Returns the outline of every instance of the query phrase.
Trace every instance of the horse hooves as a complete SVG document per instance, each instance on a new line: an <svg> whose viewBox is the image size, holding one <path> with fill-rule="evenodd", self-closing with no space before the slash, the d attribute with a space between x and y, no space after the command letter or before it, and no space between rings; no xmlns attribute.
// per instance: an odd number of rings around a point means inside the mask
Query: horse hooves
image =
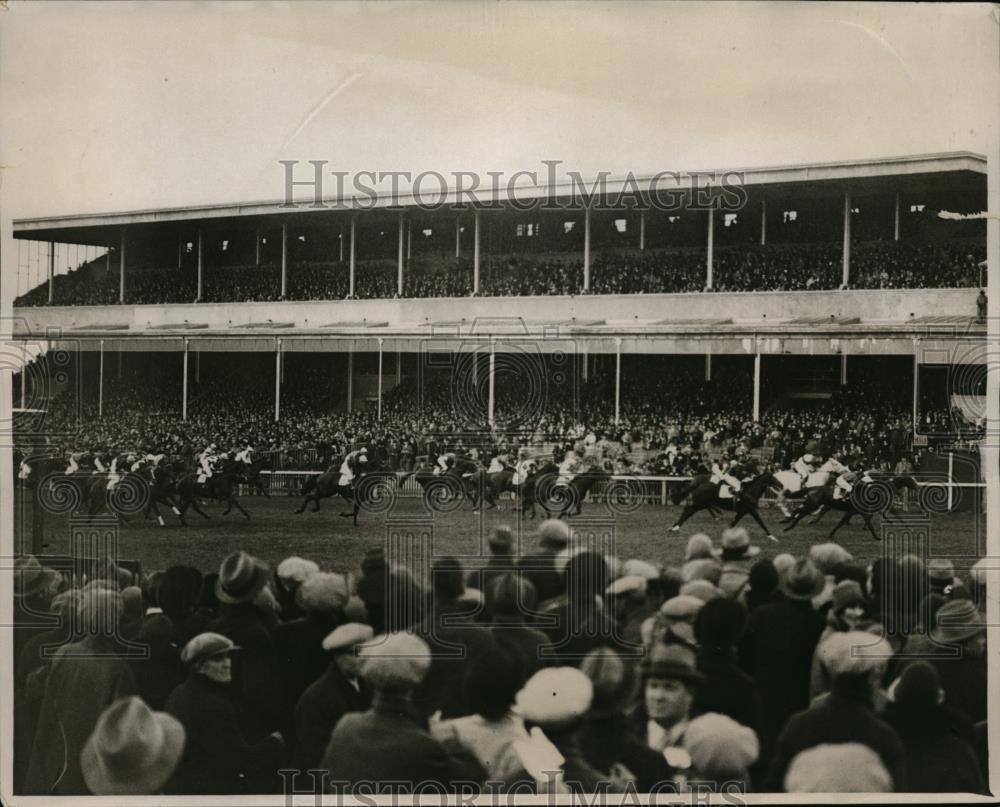
<svg viewBox="0 0 1000 807"><path fill-rule="evenodd" d="M669 530L669 532L674 533L681 531L679 525L673 525Z"/></svg>
<svg viewBox="0 0 1000 807"><path fill-rule="evenodd" d="M772 534L768 534L768 536L767 536L771 541L778 542L779 540L776 536Z"/></svg>
<svg viewBox="0 0 1000 807"><path fill-rule="evenodd" d="M345 517L343 518L351 517L354 515L351 513L338 513L339 517Z"/></svg>

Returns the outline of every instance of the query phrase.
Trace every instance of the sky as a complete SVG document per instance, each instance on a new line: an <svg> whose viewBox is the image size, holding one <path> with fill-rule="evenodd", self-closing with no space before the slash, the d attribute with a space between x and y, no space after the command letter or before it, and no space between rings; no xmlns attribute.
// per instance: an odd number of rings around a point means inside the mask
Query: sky
<svg viewBox="0 0 1000 807"><path fill-rule="evenodd" d="M537 171L543 159L556 159L585 176L792 164L960 150L988 153L997 136L999 11L986 4L580 2L501 2L71 3L10 0L0 19L0 224L5 280L18 262L9 227L13 218L280 198L285 185L281 159L326 160L337 170Z"/></svg>

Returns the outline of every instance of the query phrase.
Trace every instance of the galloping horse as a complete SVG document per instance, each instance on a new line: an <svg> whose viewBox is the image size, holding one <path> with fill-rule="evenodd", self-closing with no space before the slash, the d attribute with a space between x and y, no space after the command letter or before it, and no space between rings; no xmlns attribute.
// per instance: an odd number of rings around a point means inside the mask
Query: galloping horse
<svg viewBox="0 0 1000 807"><path fill-rule="evenodd" d="M831 509L844 514L828 535L831 539L839 529L847 525L855 515L860 515L874 538L880 540L872 524L873 512L859 508L856 503L857 499L865 500L865 486L874 484L890 486L889 499L885 508L891 513L895 512L893 503L895 496L905 489L915 491L919 487L912 476L881 476L875 478L872 483L857 483L851 495L836 499L834 487L829 485L811 489L802 503L791 516L784 531L792 530L808 513L817 512L811 523L815 524ZM875 499L878 494L873 494L871 498Z"/></svg>
<svg viewBox="0 0 1000 807"><path fill-rule="evenodd" d="M176 486L176 476L174 467L169 464L147 466L141 469L140 474L149 486L149 500L143 515L148 519L153 514L160 526L165 526L163 518L159 510L159 504L169 507L179 518L182 526L188 526L175 498Z"/></svg>
<svg viewBox="0 0 1000 807"><path fill-rule="evenodd" d="M240 481L248 486L249 489L259 495L269 498L269 493L267 488L263 483L261 476L261 470L272 470L273 466L273 457L270 453L258 459L254 460L250 463L240 463L241 467L240 472Z"/></svg>
<svg viewBox="0 0 1000 807"><path fill-rule="evenodd" d="M478 512L484 500L488 505L487 509L493 509L497 507L496 499L505 492L511 492L517 495L522 484L513 484L514 470L507 469L489 474L485 469L477 469L468 480L467 493L474 506L474 512Z"/></svg>
<svg viewBox="0 0 1000 807"><path fill-rule="evenodd" d="M208 499L227 502L227 506L222 515L227 516L235 506L249 521L250 516L236 499L234 491L241 474L240 463L228 461L217 471L203 483L198 482L199 473L195 471L186 473L176 483L176 492L180 502L180 514L182 518L190 506L205 519L210 518L198 505L198 498Z"/></svg>
<svg viewBox="0 0 1000 807"><path fill-rule="evenodd" d="M744 484L739 492L731 498L720 497L721 483L713 483L710 479L706 478L690 491L691 503L686 507L677 521L669 530L678 533L681 525L697 512L715 507L734 511L734 517L731 522L732 527L745 516L750 515L764 531L770 539L777 540L763 521L759 513L758 506L759 499L768 488L779 484L771 472L765 472Z"/></svg>
<svg viewBox="0 0 1000 807"><path fill-rule="evenodd" d="M839 473L844 473L845 467L838 461L831 457L810 474L805 480L794 470L785 470L777 471L773 474L778 484L774 487L778 490L777 505L787 517L791 516L786 504L789 499L799 500L805 498L810 491L830 485Z"/></svg>
<svg viewBox="0 0 1000 807"><path fill-rule="evenodd" d="M468 497L475 507L479 505L474 495L472 481L476 473L484 469L478 462L466 457L456 457L453 465L444 472L437 474L426 464L410 473L405 474L399 479L400 483L412 475L421 487L425 504L430 510L445 505L456 497Z"/></svg>
<svg viewBox="0 0 1000 807"><path fill-rule="evenodd" d="M581 514L583 501L592 488L599 482L605 482L612 478L607 462L601 467L595 467L577 474L565 485L555 485L559 472L555 465L548 466L535 476L531 503L531 507L536 502L541 505L548 516L555 514L557 518L566 518ZM524 502L521 507L528 506L529 502Z"/></svg>
<svg viewBox="0 0 1000 807"><path fill-rule="evenodd" d="M302 504L294 513L302 514L309 503L313 503L312 512L318 512L320 508L320 500L338 495L352 505L352 511L338 513L342 517L352 517L354 526L358 526L358 515L363 503L372 499L375 494L374 489L360 483L367 476L374 473L382 473L374 466L361 471L361 465L354 465L355 479L351 485L339 485L341 474L339 470L340 462L335 462L328 470L320 474L311 476L305 482L300 492L304 498ZM399 475L393 475L397 481L403 481Z"/></svg>

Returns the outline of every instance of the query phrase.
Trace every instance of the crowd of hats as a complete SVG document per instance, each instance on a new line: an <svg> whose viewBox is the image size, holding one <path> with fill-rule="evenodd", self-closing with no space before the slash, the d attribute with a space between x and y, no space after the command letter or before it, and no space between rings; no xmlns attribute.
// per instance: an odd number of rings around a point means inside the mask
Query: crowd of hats
<svg viewBox="0 0 1000 807"><path fill-rule="evenodd" d="M194 792L178 788L175 771L206 729L173 705L187 678L206 676L230 686L249 748L268 731L275 765L311 764L350 779L368 769L387 776L410 746L386 751L387 736L410 737L415 755L432 744L449 764L437 774L446 787L461 779L541 782L555 765L558 788L586 790L597 782L648 787L661 780L682 791L692 781L737 782L744 789L804 792L913 790L914 780L956 782L977 792L985 779L978 743L985 734L985 561L958 572L951 559L883 558L862 566L838 543L816 544L802 554L766 556L741 527L689 536L682 565L665 567L654 558L607 556L561 521L546 521L530 536L500 526L489 537L490 556L482 567L447 557L435 560L426 583L378 549L369 551L358 570L325 570L318 561L291 555L273 568L244 551L233 552L210 575L179 565L137 579L106 559L82 579L70 579L24 555L15 560L15 684L23 710L17 723L15 764L26 792L65 795L80 790L105 795ZM73 711L52 688L78 686L77 649L93 650L107 624L117 626L106 644L116 669L88 685L89 718ZM947 709L958 752L973 760L966 779L922 751L912 726L940 726L940 709ZM306 725L322 719L322 681L353 680L357 702L333 723L321 726L322 746L303 752ZM54 739L50 722L54 710L67 755L54 782L44 778ZM277 770L255 770L246 757L240 781L272 790ZM861 709L845 728L818 722L825 710ZM65 646L53 661L39 651L44 641ZM38 625L35 615L62 614L62 626ZM927 648L958 645L960 653L933 655ZM149 652L130 658L127 646L145 646ZM387 716L408 715L405 732Z"/></svg>
<svg viewBox="0 0 1000 807"><path fill-rule="evenodd" d="M980 281L978 263L986 257L983 241L958 239L938 242L864 242L852 245L852 288L928 288L976 286ZM830 242L760 246L717 247L714 254L714 289L721 291L775 291L837 289L841 281L841 246ZM706 283L704 250L698 249L652 249L642 252L594 251L592 259L592 292L606 294L630 294L703 291ZM481 282L483 295L512 296L580 294L583 283L582 260L576 256L522 254L488 259ZM280 267L223 265L206 269L205 300L219 302L274 301L282 300ZM194 302L198 280L190 266L183 270L143 267L132 270L128 287L129 303ZM351 289L344 264L297 261L290 266L286 300L344 299ZM57 277L53 305L117 304L118 274L78 270ZM411 270L404 275L404 297L468 296L473 291L469 261L457 261L449 271L431 273ZM397 267L395 261L362 261L355 265L355 298L393 298L398 294ZM48 305L47 284L43 284L16 298L15 306ZM102 269L103 258L92 263Z"/></svg>

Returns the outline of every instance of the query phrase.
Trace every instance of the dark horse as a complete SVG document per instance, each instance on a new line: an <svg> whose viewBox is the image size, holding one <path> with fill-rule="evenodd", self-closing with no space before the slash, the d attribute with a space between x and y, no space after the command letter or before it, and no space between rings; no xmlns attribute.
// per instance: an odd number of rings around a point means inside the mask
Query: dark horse
<svg viewBox="0 0 1000 807"><path fill-rule="evenodd" d="M575 475L567 485L555 485L559 474L557 466L548 465L528 481L532 486L527 496L523 496L522 511L529 506L533 509L535 503L540 504L548 516L554 515L559 519L579 515L582 511L582 504L587 495L597 483L609 481L611 475L606 463L603 467L592 468Z"/></svg>
<svg viewBox="0 0 1000 807"><path fill-rule="evenodd" d="M835 510L844 514L828 535L831 539L840 528L847 525L855 515L859 515L875 540L881 540L874 529L872 521L875 512L883 510L894 514L894 498L903 490L918 491L917 482L910 476L899 477L878 477L871 483L857 483L849 496L838 499L834 497L835 486L829 485L810 489L802 503L792 514L784 530L786 532L792 529L808 514L816 512L816 516L811 521L815 524L828 510ZM858 502L872 505L859 507Z"/></svg>
<svg viewBox="0 0 1000 807"><path fill-rule="evenodd" d="M268 454L258 459L254 460L250 463L240 463L241 467L239 476L242 483L247 485L251 492L269 498L268 486L265 486L261 477L261 471L265 469L269 471L273 469L273 459L272 455Z"/></svg>
<svg viewBox="0 0 1000 807"><path fill-rule="evenodd" d="M351 485L340 485L340 462L335 462L328 470L320 474L310 476L303 485L300 492L304 498L302 504L294 513L302 514L309 503L313 503L312 512L318 512L320 508L320 500L338 495L352 505L352 511L338 513L342 517L352 517L354 526L358 526L358 514L365 503L374 501L380 494L378 486L386 484L389 479L401 481L398 475L381 471L376 467L371 467L357 465L354 466L355 479Z"/></svg>
<svg viewBox="0 0 1000 807"><path fill-rule="evenodd" d="M473 480L483 469L479 463L466 457L456 457L454 463L444 472L435 475L432 467L426 464L414 471L412 475L422 489L424 502L428 509L439 510L449 507L450 503L468 497L475 507L479 505L473 488ZM400 479L401 483L412 474L406 474Z"/></svg>
<svg viewBox="0 0 1000 807"><path fill-rule="evenodd" d="M521 486L513 484L514 471L508 468L498 472L489 473L484 469L477 469L468 480L467 492L474 505L474 512L478 512L484 500L487 505L486 509L493 509L497 507L496 499L505 492L511 492L517 495Z"/></svg>
<svg viewBox="0 0 1000 807"><path fill-rule="evenodd" d="M679 531L681 525L696 513L702 510L710 510L714 507L734 511L734 517L731 522L732 527L745 516L751 516L770 539L777 540L764 523L759 513L758 504L760 498L767 489L778 484L771 473L766 472L745 483L738 494L731 498L719 498L721 483L714 483L707 477L690 490L691 502L684 510L674 525L670 529L671 533Z"/></svg>
<svg viewBox="0 0 1000 807"><path fill-rule="evenodd" d="M188 508L192 508L205 519L210 518L198 505L198 498L208 499L226 502L227 506L222 515L228 515L234 506L249 520L250 516L239 503L235 496L235 489L242 472L240 467L243 463L228 461L203 483L198 482L199 472L194 471L184 474L176 483L176 491L180 504L180 515L182 519Z"/></svg>
<svg viewBox="0 0 1000 807"><path fill-rule="evenodd" d="M144 514L147 519L154 515L160 526L165 526L164 521L159 509L160 504L169 508L180 520L181 526L187 526L184 516L180 509L175 495L176 489L176 473L174 467L169 464L147 466L141 469L140 474L149 487L149 499Z"/></svg>

